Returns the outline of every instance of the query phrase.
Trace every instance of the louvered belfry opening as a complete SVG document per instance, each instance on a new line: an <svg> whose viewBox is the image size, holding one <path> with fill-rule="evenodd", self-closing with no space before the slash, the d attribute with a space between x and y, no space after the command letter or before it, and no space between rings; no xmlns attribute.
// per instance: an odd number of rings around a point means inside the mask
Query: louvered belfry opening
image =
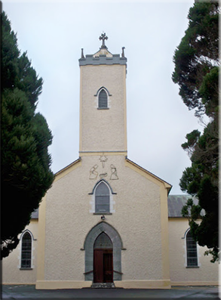
<svg viewBox="0 0 221 300"><path fill-rule="evenodd" d="M99 100L98 107L101 108L106 108L108 107L107 103L108 105L107 100L107 94L105 90L103 89L102 89L99 94Z"/></svg>

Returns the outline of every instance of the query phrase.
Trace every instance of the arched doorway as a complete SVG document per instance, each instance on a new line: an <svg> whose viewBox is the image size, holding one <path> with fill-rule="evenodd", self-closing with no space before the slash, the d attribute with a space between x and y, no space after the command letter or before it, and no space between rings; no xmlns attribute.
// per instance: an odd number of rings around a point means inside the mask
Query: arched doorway
<svg viewBox="0 0 221 300"><path fill-rule="evenodd" d="M121 265L121 250L124 249L122 241L120 236L116 229L106 222L102 221L93 227L88 233L86 237L84 242L84 246L81 250L85 250L85 281L94 281L94 249L98 249L99 244L102 240L105 236L106 241L106 250L112 250L113 277L113 281L122 280ZM110 260L111 255L105 255L105 261ZM107 242L109 241L109 246L108 246ZM102 235L103 232L106 236ZM109 240L106 237L107 236ZM108 254L108 252L105 253Z"/></svg>
<svg viewBox="0 0 221 300"><path fill-rule="evenodd" d="M97 238L95 241L94 246L94 269L93 267L94 273L94 279L94 283L102 283L113 282L113 246L112 242L106 233L102 232Z"/></svg>

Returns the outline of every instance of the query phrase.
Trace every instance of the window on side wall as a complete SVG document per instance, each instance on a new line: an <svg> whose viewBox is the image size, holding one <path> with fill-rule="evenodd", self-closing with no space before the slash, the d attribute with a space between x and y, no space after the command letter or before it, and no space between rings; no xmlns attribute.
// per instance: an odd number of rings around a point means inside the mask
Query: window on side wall
<svg viewBox="0 0 221 300"><path fill-rule="evenodd" d="M197 248L197 244L194 240L191 234L190 230L189 230L186 236L186 247L187 263L187 267L198 267L198 263Z"/></svg>
<svg viewBox="0 0 221 300"><path fill-rule="evenodd" d="M21 242L21 269L30 269L32 266L32 238L31 234L28 231L23 234Z"/></svg>

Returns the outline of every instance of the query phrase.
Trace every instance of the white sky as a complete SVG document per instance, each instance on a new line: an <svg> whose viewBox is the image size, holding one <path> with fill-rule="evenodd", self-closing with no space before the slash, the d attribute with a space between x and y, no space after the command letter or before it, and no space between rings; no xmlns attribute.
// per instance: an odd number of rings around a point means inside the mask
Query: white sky
<svg viewBox="0 0 221 300"><path fill-rule="evenodd" d="M195 116L193 111L189 111L178 94L178 86L173 83L171 78L174 67L173 60L174 51L179 44L188 26L187 15L195 0L175 1L78 1L32 1L3 1L3 8L11 22L12 29L17 33L19 49L23 52L27 50L28 56L35 70L44 81L43 92L39 98L38 110L44 115L53 134L53 143L49 150L52 156L52 171L56 172L68 165L79 157L79 65L78 60L81 54L81 48L84 48L84 54L93 54L101 47L100 34L104 31L108 37L106 44L110 52L114 54L121 54L121 50L124 45L127 59L127 100L128 158L132 160L157 176L172 184L171 194L181 194L179 183L183 170L191 164L189 158L181 146L185 139L186 134L197 128L202 132L203 128Z"/></svg>

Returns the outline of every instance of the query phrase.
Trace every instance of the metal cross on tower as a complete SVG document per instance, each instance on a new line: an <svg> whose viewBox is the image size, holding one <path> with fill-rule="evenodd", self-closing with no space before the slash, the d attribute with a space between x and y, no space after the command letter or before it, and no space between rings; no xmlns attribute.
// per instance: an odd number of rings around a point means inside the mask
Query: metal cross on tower
<svg viewBox="0 0 221 300"><path fill-rule="evenodd" d="M99 36L99 40L102 40L102 44L101 48L107 48L105 44L105 40L109 39L108 38L106 35L106 33L102 33L100 37Z"/></svg>

